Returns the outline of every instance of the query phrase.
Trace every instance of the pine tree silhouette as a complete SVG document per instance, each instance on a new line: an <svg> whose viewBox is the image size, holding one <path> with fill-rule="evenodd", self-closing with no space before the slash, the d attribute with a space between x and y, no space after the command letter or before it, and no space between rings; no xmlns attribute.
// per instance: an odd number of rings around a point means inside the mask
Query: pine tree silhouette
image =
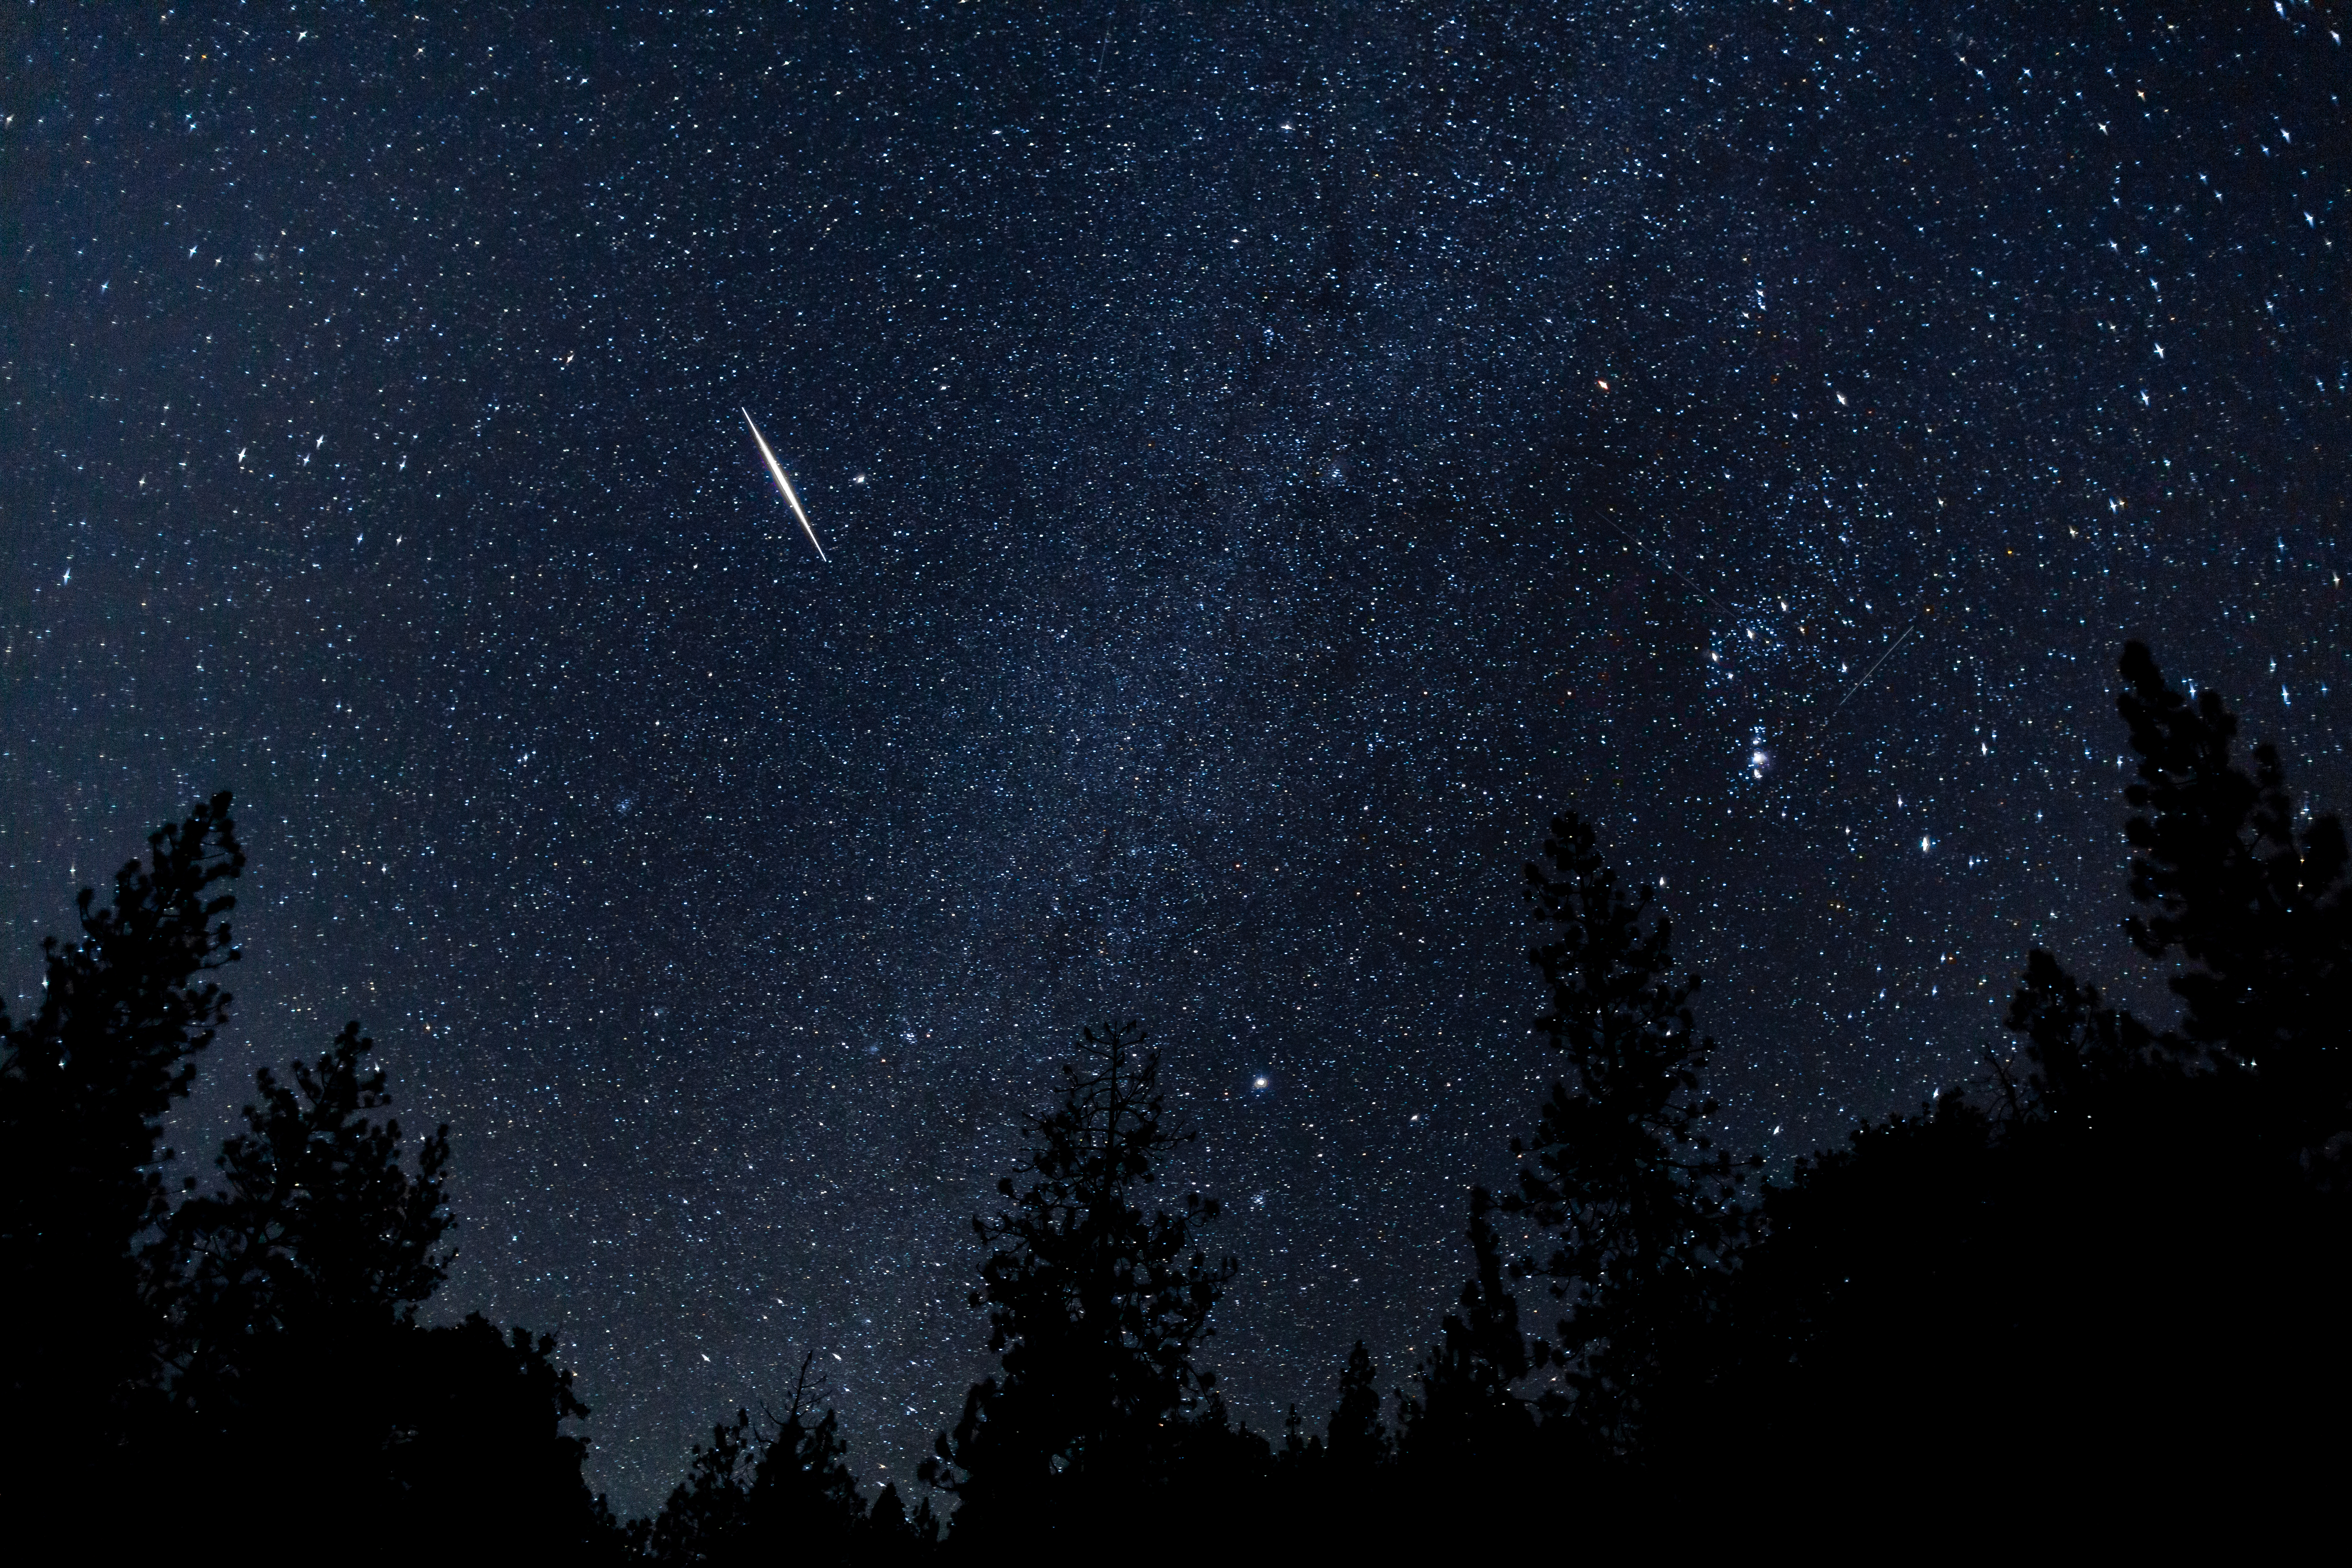
<svg viewBox="0 0 2352 1568"><path fill-rule="evenodd" d="M357 1416L354 1469L346 1477L317 1460L289 1469L317 1489L308 1498L294 1492L281 1506L289 1523L309 1512L322 1530L347 1530L356 1505L395 1533L380 1551L353 1553L409 1561L412 1532L440 1529L485 1561L518 1561L539 1553L598 1560L619 1552L621 1537L604 1500L592 1496L581 1476L586 1442L562 1426L591 1414L573 1391L573 1373L555 1363L556 1340L514 1328L504 1333L476 1313L452 1327L403 1326L383 1337L382 1361L372 1362L352 1350L320 1365L357 1377L380 1367L386 1379L379 1400L341 1390L314 1397L310 1407L314 1421L349 1408Z"/></svg>
<svg viewBox="0 0 2352 1568"><path fill-rule="evenodd" d="M1149 1195L1187 1133L1168 1127L1155 1054L1132 1023L1087 1030L1002 1213L973 1223L989 1254L974 1295L1000 1360L919 1473L959 1499L953 1548L987 1553L1130 1541L1127 1555L1174 1547L1163 1520L1270 1552L1391 1552L1415 1535L1539 1545L1533 1517L1507 1505L1573 1472L1605 1477L1620 1501L1827 1505L1831 1487L1886 1500L2043 1476L2064 1496L2151 1500L2178 1474L2225 1494L2327 1495L2348 1445L2311 1420L2352 1397L2352 1347L2336 1321L2352 1280L2352 1052L2339 1001L2352 977L2352 867L2340 825L2298 806L2273 747L2234 756L2239 721L2211 691L2189 700L2137 643L2124 649L2119 707L2141 764L2127 792L2132 941L2172 973L2179 1022L2152 1027L2035 949L2006 1016L2021 1056L1991 1055L1995 1079L1864 1128L1738 1206L1739 1167L1714 1147L1692 994L1646 889L1621 886L1580 818L1559 818L1528 879L1549 1003L1535 1026L1564 1062L1505 1198L1471 1192L1472 1276L1386 1429L1376 1366L1358 1342L1324 1435L1289 1409L1280 1456L1229 1415L1196 1354L1235 1266L1196 1245L1218 1206L1195 1194L1163 1210ZM806 1360L787 1410L721 1423L658 1515L621 1531L581 1481L584 1408L550 1337L421 1315L449 1268L448 1130L404 1136L356 1023L315 1058L261 1074L242 1130L173 1205L162 1127L229 1009L210 972L233 960L226 886L244 863L225 795L156 834L102 909L84 891L78 942L46 944L42 1005L21 1024L0 1013L0 1258L6 1268L13 1501L68 1521L100 1550L163 1544L233 1500L260 1500L275 1538L366 1561L442 1538L473 1553L730 1564L788 1555L883 1563L922 1552L940 1533L929 1502L860 1493L835 1415L808 1402ZM1522 1332L1510 1277L1543 1277L1564 1308L1546 1339ZM1502 1215L1534 1229L1527 1257L1496 1231ZM1530 1404L1523 1384L1549 1364L1562 1387Z"/></svg>
<svg viewBox="0 0 2352 1568"><path fill-rule="evenodd" d="M939 1531L926 1499L910 1518L894 1485L886 1485L869 1510L846 1463L846 1452L834 1411L813 1412L805 1402L814 1349L805 1354L788 1409L765 1439L747 1408L714 1427L709 1446L696 1446L687 1476L656 1516L631 1528L631 1538L642 1552L663 1564L747 1564L801 1555L830 1562L886 1563L909 1558L935 1542Z"/></svg>
<svg viewBox="0 0 2352 1568"><path fill-rule="evenodd" d="M2021 1089L2032 1097L2033 1111L2043 1116L2084 1118L2112 1100L2130 1075L2169 1065L2159 1037L2127 1013L2104 1004L2099 988L2075 981L2047 951L2037 948L2029 952L2027 965L2005 1020L2008 1028L2024 1037L2030 1072L2021 1086L1997 1060L2004 1103L2012 1117L2022 1118L2028 1109L2018 1098Z"/></svg>
<svg viewBox="0 0 2352 1568"><path fill-rule="evenodd" d="M2007 1487L2020 1474L2057 1478L2056 1507L2179 1511L2258 1495L2289 1510L2342 1463L2347 1444L2307 1418L2352 1394L2352 1372L2336 1307L2352 1283L2351 1215L2337 1172L2345 1112L2339 1010L2326 1005L2347 966L2342 834L2331 818L2299 821L2274 752L2258 746L2251 773L2231 756L2238 721L2212 691L2192 703L2167 686L2145 647L2124 649L2119 705L2142 765L2128 790L2133 938L2147 955L2184 964L2170 984L2185 1006L2179 1028L2152 1029L2035 949L2006 1017L2024 1047L2022 1072L1995 1057L1995 1083L1858 1131L1848 1148L1814 1156L1767 1193L1708 1350L1707 1415L1675 1435L1681 1461L1706 1452L1723 1426L1739 1430L1756 1482L1790 1496L1814 1496L1824 1474L1884 1502L1918 1503L1952 1488Z"/></svg>
<svg viewBox="0 0 2352 1568"><path fill-rule="evenodd" d="M589 1414L554 1359L554 1339L499 1331L476 1315L450 1327L422 1326L417 1311L446 1278L452 1218L443 1187L449 1150L446 1125L410 1147L389 1107L384 1074L366 1061L373 1044L351 1023L316 1060L294 1063L289 1082L266 1068L256 1076L260 1097L243 1110L247 1130L224 1142L215 1186L182 1203L144 1253L163 1333L164 1428L179 1436L189 1457L171 1469L174 1491L187 1509L268 1475L287 1487L278 1512L288 1528L325 1528L358 1510L394 1526L431 1520L482 1546L602 1551L616 1543L610 1521L580 1479L585 1443L562 1426Z"/></svg>
<svg viewBox="0 0 2352 1568"><path fill-rule="evenodd" d="M1145 1195L1172 1151L1193 1136L1167 1127L1157 1058L1136 1023L1084 1030L1077 1064L1066 1067L1062 1102L1032 1125L1027 1185L998 1184L1013 1207L973 1226L992 1251L971 1304L986 1309L1001 1370L971 1389L960 1421L921 1474L960 1499L954 1534L965 1543L1094 1530L1118 1510L1230 1460L1235 1437L1192 1352L1235 1265L1230 1258L1213 1265L1194 1245L1194 1226L1217 1215L1217 1204L1192 1193L1177 1213L1144 1210Z"/></svg>
<svg viewBox="0 0 2352 1568"><path fill-rule="evenodd" d="M715 1425L709 1445L695 1445L687 1474L655 1516L633 1525L632 1534L640 1549L657 1563L679 1564L708 1563L740 1531L745 1518L757 1447L749 1409L739 1408L733 1422Z"/></svg>
<svg viewBox="0 0 2352 1568"><path fill-rule="evenodd" d="M390 1557L426 1527L461 1532L472 1550L505 1552L529 1545L593 1557L618 1542L608 1514L581 1483L582 1444L562 1424L586 1415L545 1339L502 1335L478 1317L449 1328L421 1328L415 1312L444 1278L446 1128L417 1144L414 1172L356 1024L286 1082L265 1071L244 1131L223 1146L215 1189L171 1205L161 1127L230 1009L211 972L234 960L224 887L245 863L225 794L151 837L149 861L123 867L110 907L79 895L80 941L46 943L42 1007L23 1025L0 1017L0 1267L4 1265L13 1463L0 1467L11 1498L76 1534L85 1553L184 1548L191 1524L267 1496L269 1524L283 1541L331 1540L346 1561ZM352 1537L347 1521L362 1517L378 1533Z"/></svg>
<svg viewBox="0 0 2352 1568"><path fill-rule="evenodd" d="M869 1560L879 1563L911 1562L924 1558L940 1541L941 1526L926 1495L911 1512L908 1510L895 1482L886 1482L877 1494L866 1520L865 1552Z"/></svg>
<svg viewBox="0 0 2352 1568"><path fill-rule="evenodd" d="M383 1071L364 1065L373 1044L353 1022L315 1062L296 1063L291 1085L266 1068L257 1075L260 1101L244 1108L247 1131L226 1141L216 1162L222 1185L182 1204L149 1256L161 1279L150 1289L170 1312L173 1396L188 1409L225 1418L270 1363L300 1384L310 1382L302 1365L327 1346L368 1343L396 1325L405 1325L446 1277L449 1255L440 1247L453 1222L442 1184L449 1150L446 1123L420 1142L411 1174L398 1121L375 1115L391 1105Z"/></svg>
<svg viewBox="0 0 2352 1568"><path fill-rule="evenodd" d="M155 1376L152 1306L143 1299L137 1240L166 1215L163 1117L188 1091L194 1063L229 1012L230 997L209 976L237 957L226 918L235 901L224 889L245 865L225 793L151 837L148 862L130 861L117 873L111 903L100 909L90 889L79 895L79 942L44 942L44 992L38 1011L20 1025L0 1015L0 1305L14 1463L0 1464L8 1493L52 1508L98 1484L93 1456L119 1449L148 1418L143 1394Z"/></svg>
<svg viewBox="0 0 2352 1568"><path fill-rule="evenodd" d="M2285 1134L2315 1157L2338 1163L2352 1119L2352 1049L2342 1000L2352 982L2352 896L2345 832L2333 815L2314 818L2299 829L2277 751L2267 742L2254 747L2251 774L2231 754L2239 722L2210 688L2192 703L2166 682L2147 647L2133 641L2123 651L2118 704L2141 762L2125 799L2135 811L2125 832L2132 849L2130 892L2149 910L2126 922L2134 941L2150 958L2187 961L2170 985L2185 1005L2180 1029L2188 1048L2221 1066L2260 1071Z"/></svg>
<svg viewBox="0 0 2352 1568"><path fill-rule="evenodd" d="M1328 1423L1325 1447L1335 1468L1370 1472L1385 1464L1391 1457L1393 1446L1382 1419L1382 1395L1379 1386L1377 1367L1363 1341L1354 1342L1342 1374L1340 1394Z"/></svg>
<svg viewBox="0 0 2352 1568"><path fill-rule="evenodd" d="M804 1356L790 1405L759 1458L744 1500L744 1524L737 1552L714 1555L714 1562L771 1561L782 1549L840 1560L871 1554L873 1518L846 1464L846 1446L838 1434L837 1417L831 1409L814 1414L806 1405L808 1373L816 1354L813 1348Z"/></svg>
<svg viewBox="0 0 2352 1568"><path fill-rule="evenodd" d="M1634 1440L1645 1394L1665 1344L1700 1316L1738 1213L1729 1203L1739 1179L1728 1154L1715 1151L1706 1125L1717 1109L1700 1081L1714 1043L1695 1034L1689 1000L1700 982L1674 975L1669 921L1650 914L1650 889L1625 890L1596 847L1591 827L1572 813L1555 820L1543 852L1552 869L1528 865L1527 897L1552 937L1529 950L1550 996L1535 1027L1567 1060L1567 1071L1542 1105L1533 1140L1511 1145L1522 1158L1518 1189L1500 1205L1558 1237L1549 1255L1520 1265L1548 1277L1568 1310L1554 1330L1567 1399L1549 1402L1605 1450L1622 1450Z"/></svg>
<svg viewBox="0 0 2352 1568"><path fill-rule="evenodd" d="M1468 1234L1473 1248L1475 1278L1462 1289L1459 1312L1444 1317L1436 1346L1415 1372L1420 1393L1400 1396L1398 1454L1428 1484L1444 1486L1513 1472L1525 1462L1534 1432L1533 1414L1514 1385L1529 1372L1528 1344L1519 1327L1517 1303L1504 1281L1504 1267L1490 1216L1496 1205L1483 1186L1473 1190Z"/></svg>

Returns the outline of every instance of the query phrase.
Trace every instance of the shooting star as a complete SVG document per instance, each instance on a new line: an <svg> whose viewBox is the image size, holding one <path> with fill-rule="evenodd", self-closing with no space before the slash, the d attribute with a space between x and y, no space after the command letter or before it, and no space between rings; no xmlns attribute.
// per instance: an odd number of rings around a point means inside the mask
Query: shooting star
<svg viewBox="0 0 2352 1568"><path fill-rule="evenodd" d="M1832 720L1873 678L1893 655L1916 631L1919 622L1916 619L1877 658L1846 693L1831 714Z"/></svg>
<svg viewBox="0 0 2352 1568"><path fill-rule="evenodd" d="M1859 692L1868 686L1878 671L1917 631L1925 616L1934 613L1931 606L1923 609L1888 646L1848 689L1841 700L1822 721L1801 753L1801 760L1810 761L1821 753L1839 715Z"/></svg>
<svg viewBox="0 0 2352 1568"><path fill-rule="evenodd" d="M742 414L769 470L823 562L829 562L783 468L746 408L740 408Z"/></svg>

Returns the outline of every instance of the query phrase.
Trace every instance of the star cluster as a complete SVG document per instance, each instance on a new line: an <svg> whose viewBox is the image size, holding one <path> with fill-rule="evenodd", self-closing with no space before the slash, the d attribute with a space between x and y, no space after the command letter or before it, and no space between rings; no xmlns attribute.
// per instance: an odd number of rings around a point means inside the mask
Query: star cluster
<svg viewBox="0 0 2352 1568"><path fill-rule="evenodd" d="M814 1346L867 1474L906 1476L983 1363L971 1231L1076 1025L1104 1014L1149 1021L1198 1141L1180 1173L1228 1204L1216 1235L1243 1262L1211 1355L1252 1425L1324 1406L1356 1337L1400 1378L1460 1279L1461 1193L1500 1175L1542 1080L1517 868L1570 804L1678 921L1735 1144L1784 1160L1974 1075L2029 946L2143 987L2119 937L2121 735L2107 693L2117 644L2143 636L2177 676L2222 687L2324 808L2343 799L2349 150L2338 8L1594 3L1554 5L715 5L554 20L496 8L21 6L0 28L5 497L0 914L32 985L31 945L161 817L230 786L254 857L240 899L242 1025L190 1111L223 1117L248 1068L367 1022L410 1115L452 1122L466 1230L446 1304L558 1331L595 1413L591 1475L631 1508L658 1500L698 1429L778 1388ZM776 447L832 559L819 563L741 426L746 407Z"/></svg>

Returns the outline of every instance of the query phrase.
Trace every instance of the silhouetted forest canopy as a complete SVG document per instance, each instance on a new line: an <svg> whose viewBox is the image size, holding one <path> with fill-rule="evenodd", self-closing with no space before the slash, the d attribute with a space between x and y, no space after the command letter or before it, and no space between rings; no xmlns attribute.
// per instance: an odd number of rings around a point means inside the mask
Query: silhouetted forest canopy
<svg viewBox="0 0 2352 1568"><path fill-rule="evenodd" d="M409 1557L435 1549L684 1563L1036 1552L1123 1540L1122 1555L1378 1545L1433 1531L1538 1547L1682 1531L1763 1507L1849 1518L1883 1503L2035 1491L2089 1510L2129 1499L2324 1498L2343 1472L2347 1204L2352 1205L2352 903L2342 826L2297 805L2271 746L2240 750L2237 721L2210 689L2189 700L2137 643L2123 650L2118 710L2139 764L2126 791L2129 939L2169 973L2177 1016L2138 1018L2045 950L2031 952L1981 1077L1773 1174L1719 1139L1699 994L1642 876L1619 877L1592 823L1561 815L1525 873L1533 1040L1554 1083L1522 1116L1512 1185L1473 1189L1464 1215L1473 1270L1417 1366L1382 1369L1359 1342L1329 1415L1261 1435L1232 1418L1202 1357L1237 1263L1216 1252L1217 1200L1163 1197L1171 1157L1192 1134L1168 1114L1156 1047L1131 1021L1085 1030L992 1213L975 1217L974 1331L996 1359L921 1470L922 1498L860 1487L847 1436L807 1385L746 1392L651 1518L623 1521L583 1480L584 1408L548 1336L425 1313L452 1258L448 1128L404 1129L356 1022L308 1059L257 1075L242 1122L199 1174L185 1175L163 1130L231 1015L232 890L247 858L226 793L157 832L104 899L80 892L77 939L45 942L38 1007L0 1021L0 1200L14 1509L100 1542L184 1549L196 1520L264 1554Z"/></svg>

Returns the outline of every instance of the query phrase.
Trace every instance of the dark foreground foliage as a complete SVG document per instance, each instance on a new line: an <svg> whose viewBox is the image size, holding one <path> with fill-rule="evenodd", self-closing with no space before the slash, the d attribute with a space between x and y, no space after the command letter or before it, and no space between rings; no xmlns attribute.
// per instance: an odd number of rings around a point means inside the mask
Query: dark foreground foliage
<svg viewBox="0 0 2352 1568"><path fill-rule="evenodd" d="M1144 1209L1145 1195L1169 1152L1191 1136L1167 1127L1157 1059L1135 1023L1087 1029L1059 1105L1035 1122L1024 1187L1007 1177L998 1188L1013 1207L973 1226L991 1252L971 1303L988 1310L991 1350L1002 1355L1002 1371L971 1388L961 1419L920 1473L959 1499L958 1535L969 1543L1012 1545L1041 1536L1093 1540L1140 1509L1157 1512L1223 1496L1261 1471L1265 1444L1230 1428L1211 1376L1195 1366L1192 1352L1235 1266L1230 1258L1213 1265L1194 1245L1194 1226L1216 1217L1218 1205L1192 1194L1175 1212Z"/></svg>
<svg viewBox="0 0 2352 1568"><path fill-rule="evenodd" d="M2341 826L2299 810L2270 747L2238 757L2235 719L2210 691L2189 701L2137 643L2124 650L2119 707L2140 765L2127 792L2132 941L2171 971L2178 1018L2143 1021L2039 950L2030 955L1984 1081L1874 1125L1773 1181L1717 1145L1694 976L1675 971L1670 925L1606 863L1591 824L1562 816L1527 877L1544 998L1533 1024L1558 1077L1528 1122L1508 1190L1473 1189L1465 1222L1474 1275L1401 1390L1357 1343L1320 1432L1293 1407L1278 1445L1232 1422L1200 1357L1235 1266L1201 1245L1217 1203L1158 1195L1186 1131L1169 1123L1156 1055L1132 1023L1087 1030L998 1214L973 1222L986 1257L973 1297L998 1359L921 1473L955 1516L857 1485L836 1417L798 1388L718 1426L656 1516L624 1524L582 1482L583 1407L548 1337L421 1318L450 1260L447 1130L404 1133L356 1023L315 1058L258 1075L242 1131L173 1191L161 1129L231 1008L214 974L238 956L226 922L244 856L224 795L156 835L103 906L81 894L79 942L47 944L38 1012L0 1023L0 1256L9 1422L5 1497L28 1537L71 1531L85 1555L184 1549L198 1521L265 1556L407 1559L430 1543L476 1558L722 1563L1112 1552L1123 1558L1658 1546L1798 1521L1916 1524L2018 1497L2083 1524L2315 1513L2343 1470L2352 1360L2340 1322L2352 1277L2352 892Z"/></svg>
<svg viewBox="0 0 2352 1568"><path fill-rule="evenodd" d="M587 1550L612 1532L579 1479L583 1444L561 1425L585 1413L551 1358L554 1342L472 1319L453 1326L424 1326L415 1312L444 1277L446 1127L413 1143L388 1115L389 1096L355 1024L285 1080L265 1069L241 1133L225 1142L211 1185L192 1175L176 1196L166 1190L162 1124L231 1008L212 973L237 957L227 921L244 858L225 794L152 837L149 856L121 869L110 905L79 895L80 941L46 943L42 1006L22 1024L0 1015L0 1256L5 1256L9 1432L8 1499L20 1521L44 1522L99 1554L184 1543L193 1522L264 1498L273 1540L338 1540L341 1557L388 1555L423 1531L459 1531L487 1544Z"/></svg>
<svg viewBox="0 0 2352 1568"><path fill-rule="evenodd" d="M2179 1021L2158 1028L2111 1005L2045 951L2032 953L2007 1018L2020 1047L1982 1089L1869 1128L1768 1193L1709 1327L1689 1349L1671 1452L1686 1458L1727 1427L1750 1447L1755 1485L1778 1498L1818 1494L1827 1475L1863 1496L1918 1496L2051 1474L2110 1505L2291 1507L2347 1457L2339 1411L2352 1385L2341 1315L2352 1277L2352 1191L2346 1162L2352 1111L2344 990L2352 942L2344 834L2333 816L2300 827L2273 750L2256 747L2249 771L2231 754L2237 722L2210 690L2192 704L2166 684L2146 647L2126 648L2119 706L2140 764L2128 791L2133 938L2149 957L2174 963Z"/></svg>

